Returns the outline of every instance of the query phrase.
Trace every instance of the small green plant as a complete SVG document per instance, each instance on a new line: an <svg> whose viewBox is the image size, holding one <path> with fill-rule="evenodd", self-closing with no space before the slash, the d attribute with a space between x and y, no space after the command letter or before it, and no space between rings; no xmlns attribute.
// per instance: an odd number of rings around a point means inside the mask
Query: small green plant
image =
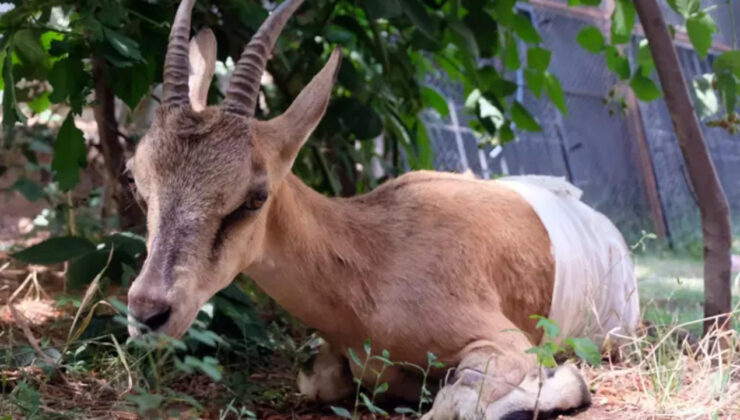
<svg viewBox="0 0 740 420"><path fill-rule="evenodd" d="M238 420L257 420L256 414L252 411L243 406L237 409L238 408L234 405L236 400L232 399L226 407L227 408L219 410L219 420L223 420L235 418Z"/></svg>
<svg viewBox="0 0 740 420"><path fill-rule="evenodd" d="M544 335L540 345L532 347L525 352L535 355L538 363L538 393L536 398L533 418L536 420L538 417L540 395L544 380L542 373L542 367L553 368L557 367L555 356L560 353L571 350L581 359L593 365L597 366L601 364L601 354L598 348L594 342L588 338L567 338L558 344L555 340L560 334L560 328L555 322L545 317L538 315L531 315L529 319L537 319L536 328L541 329Z"/></svg>
<svg viewBox="0 0 740 420"><path fill-rule="evenodd" d="M653 233L642 230L640 238L636 242L630 246L630 252L634 252L639 249L641 252L645 252L647 248L647 242L650 240L657 240L657 235Z"/></svg>
<svg viewBox="0 0 740 420"><path fill-rule="evenodd" d="M368 338L363 345L365 357L362 361L351 347L348 351L351 362L358 366L361 370L359 377L354 378L356 385L355 399L352 413L342 407L331 406L331 410L337 415L345 418L354 419L358 418L359 407L364 406L374 415L378 414L382 416L388 416L387 412L375 404L375 400L378 395L387 391L389 386L387 382L379 383L382 375L386 368L393 365L389 358L389 351L383 350L380 355L372 355L371 341ZM362 390L362 380L369 368L376 376L376 380L369 396ZM380 370L377 369L370 364L374 361L380 362Z"/></svg>
<svg viewBox="0 0 740 420"><path fill-rule="evenodd" d="M536 319L538 321L535 327L543 331L544 336L541 344L530 348L525 352L536 355L537 359L538 365L550 368L557 367L555 356L559 353L566 352L572 350L577 357L593 365L597 366L601 364L601 354L596 344L590 338L567 338L558 344L555 340L560 334L560 328L555 322L545 317L538 315L531 315L529 319Z"/></svg>
<svg viewBox="0 0 740 420"><path fill-rule="evenodd" d="M343 407L331 406L332 411L337 415L344 418L353 419L359 419L359 409L364 406L373 415L388 416L389 412L376 405L376 398L389 390L389 383L380 381L385 370L392 366L402 366L414 368L419 371L422 376L422 385L420 391L419 403L416 410L406 407L397 407L394 411L399 414L408 414L420 417L425 404L431 403L432 395L427 385L429 374L432 368L440 369L445 366L441 363L433 353L427 353L427 368L408 362L393 362L388 351L383 349L380 355L373 355L370 338L363 343L365 358L361 359L351 347L348 351L350 361L360 368L361 374L354 379L356 386L355 399L352 412ZM362 391L362 380L369 369L375 376L375 382L369 395ZM373 362L380 362L379 368L372 366Z"/></svg>
<svg viewBox="0 0 740 420"><path fill-rule="evenodd" d="M427 356L427 364L426 368L410 363L398 363L398 364L419 370L422 375L422 385L420 391L420 396L418 405L416 410L405 407L396 407L395 412L399 414L409 414L419 417L422 415L424 406L432 403L432 394L428 387L428 379L432 368L441 369L445 367L444 363L438 360L436 356L432 353L428 351Z"/></svg>

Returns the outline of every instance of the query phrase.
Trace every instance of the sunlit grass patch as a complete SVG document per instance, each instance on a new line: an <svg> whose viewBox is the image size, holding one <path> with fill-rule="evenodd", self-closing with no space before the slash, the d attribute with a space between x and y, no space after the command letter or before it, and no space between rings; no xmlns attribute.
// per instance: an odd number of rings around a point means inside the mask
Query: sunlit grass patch
<svg viewBox="0 0 740 420"><path fill-rule="evenodd" d="M704 288L703 281L703 263L694 259L665 256L636 256L635 261L635 267L638 283L643 320L655 325L671 325L687 323L703 317ZM702 323L691 323L685 328L698 337L702 331ZM733 307L737 307L740 301L736 288L733 292ZM735 328L740 328L736 318Z"/></svg>

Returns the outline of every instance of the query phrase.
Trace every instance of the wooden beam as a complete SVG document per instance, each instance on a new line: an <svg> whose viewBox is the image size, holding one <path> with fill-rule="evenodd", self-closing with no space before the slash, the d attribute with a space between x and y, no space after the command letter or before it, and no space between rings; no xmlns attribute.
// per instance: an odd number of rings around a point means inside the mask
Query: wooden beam
<svg viewBox="0 0 740 420"><path fill-rule="evenodd" d="M659 192L652 157L650 152L646 134L638 102L636 97L631 89L627 89L626 97L628 105L627 118L631 125L630 130L634 137L634 142L637 147L637 154L638 164L644 185L644 191L650 210L653 223L653 231L659 238L663 239L667 238L667 227Z"/></svg>

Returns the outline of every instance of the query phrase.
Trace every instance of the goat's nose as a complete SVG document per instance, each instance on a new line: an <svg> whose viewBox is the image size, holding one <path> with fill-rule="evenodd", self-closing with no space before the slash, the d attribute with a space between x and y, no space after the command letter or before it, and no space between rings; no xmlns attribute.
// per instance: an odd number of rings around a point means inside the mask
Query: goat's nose
<svg viewBox="0 0 740 420"><path fill-rule="evenodd" d="M152 331L156 331L167 323L171 315L171 305L167 302L163 300L144 299L140 298L134 298L132 301L133 305L130 305L131 314L139 322L143 324Z"/></svg>
<svg viewBox="0 0 740 420"><path fill-rule="evenodd" d="M161 327L166 324L170 317L171 313L171 307L168 305L162 307L159 312L154 313L153 315L149 316L142 321L151 331L155 331Z"/></svg>

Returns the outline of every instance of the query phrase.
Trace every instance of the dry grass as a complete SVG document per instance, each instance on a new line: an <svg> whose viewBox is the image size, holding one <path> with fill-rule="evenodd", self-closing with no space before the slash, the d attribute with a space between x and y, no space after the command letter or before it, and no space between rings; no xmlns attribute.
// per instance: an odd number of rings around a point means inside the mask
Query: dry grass
<svg viewBox="0 0 740 420"><path fill-rule="evenodd" d="M611 358L599 367L581 366L582 371L593 389L593 405L591 409L574 417L578 419L740 419L740 337L735 330L718 331L695 342L689 341L683 331L700 329L703 319L648 328L635 337L627 337ZM0 412L19 412L17 407L9 404L8 396L18 397L17 385L22 383L38 395L42 417L59 416L70 418L109 418L132 419L139 418L126 396L135 393L132 384L142 379L137 376L137 362L117 342L108 340L106 344L97 344L108 349L92 370L76 371L69 364L59 368L42 368L35 365L12 369L0 368L5 393L0 400ZM65 347L75 309L60 310L48 294L56 295L54 284L44 283L60 277L51 275L41 279L31 270L24 276L17 276L15 290L8 291L9 302L0 302L0 323L3 327L0 343L2 347L24 345L34 342L47 346ZM200 374L180 375L163 394L172 400L168 407L181 418L216 418L228 389ZM256 373L245 379L265 394L279 392L283 401L280 406L257 406L259 418L282 419L330 419L323 407L305 405L294 395L292 366L283 364L266 373ZM194 410L191 405L178 403L182 396L191 397L202 405L202 409ZM675 273L670 272L672 294L676 292ZM679 312L684 298L692 301L693 293L680 298ZM737 318L740 311L739 304L732 315ZM681 287L694 287L690 280ZM37 353L38 360L47 358Z"/></svg>
<svg viewBox="0 0 740 420"><path fill-rule="evenodd" d="M595 409L577 418L604 419L609 418L632 419L727 419L740 418L740 338L735 330L716 331L692 345L686 340L682 341L675 333L675 328L653 336L647 334L628 338L618 351L620 362L607 361L602 367L583 367L582 370L595 392L593 402Z"/></svg>

